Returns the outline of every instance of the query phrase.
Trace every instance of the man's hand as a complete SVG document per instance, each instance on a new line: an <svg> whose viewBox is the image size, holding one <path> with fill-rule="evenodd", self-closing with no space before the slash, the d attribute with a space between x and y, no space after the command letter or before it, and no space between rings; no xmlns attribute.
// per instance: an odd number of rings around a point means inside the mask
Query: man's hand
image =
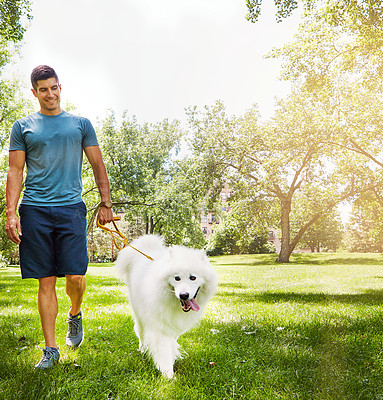
<svg viewBox="0 0 383 400"><path fill-rule="evenodd" d="M105 207L101 206L103 207L100 207L97 217L97 221L101 222L100 223L100 224L104 225L110 222L112 222L113 218L113 213L112 209Z"/></svg>
<svg viewBox="0 0 383 400"><path fill-rule="evenodd" d="M20 244L21 241L20 236L22 235L20 221L16 214L10 214L12 215L7 215L6 227L5 228L8 238L12 241L17 244Z"/></svg>

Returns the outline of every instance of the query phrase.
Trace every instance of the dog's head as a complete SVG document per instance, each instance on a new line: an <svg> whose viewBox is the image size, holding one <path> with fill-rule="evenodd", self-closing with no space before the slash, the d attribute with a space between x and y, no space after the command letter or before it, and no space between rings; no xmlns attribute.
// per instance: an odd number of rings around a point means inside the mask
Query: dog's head
<svg viewBox="0 0 383 400"><path fill-rule="evenodd" d="M169 277L168 281L173 290L176 297L180 302L183 311L188 312L191 310L195 311L199 311L200 307L197 301L197 296L200 289L204 284L204 279L196 274L192 273L184 272L178 272L173 275Z"/></svg>
<svg viewBox="0 0 383 400"><path fill-rule="evenodd" d="M183 311L187 312L191 310L198 311L203 309L216 290L217 284L216 276L204 251L175 245L169 248L168 254L169 258L167 263L166 278L167 283L170 287L170 291L174 294L180 303Z"/></svg>

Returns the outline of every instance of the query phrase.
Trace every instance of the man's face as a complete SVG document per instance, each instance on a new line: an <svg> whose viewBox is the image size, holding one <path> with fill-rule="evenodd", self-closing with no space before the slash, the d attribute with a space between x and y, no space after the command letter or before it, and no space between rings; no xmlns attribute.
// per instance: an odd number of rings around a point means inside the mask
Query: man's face
<svg viewBox="0 0 383 400"><path fill-rule="evenodd" d="M56 115L61 113L60 99L61 91L61 86L53 77L45 80L41 80L37 81L37 86L36 90L32 89L34 95L38 100L40 104L42 114L51 115Z"/></svg>

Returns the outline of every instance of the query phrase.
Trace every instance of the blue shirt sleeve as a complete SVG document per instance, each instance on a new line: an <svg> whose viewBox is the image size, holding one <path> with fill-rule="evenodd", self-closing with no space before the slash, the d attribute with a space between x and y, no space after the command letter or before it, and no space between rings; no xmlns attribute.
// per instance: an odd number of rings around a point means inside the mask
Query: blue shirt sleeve
<svg viewBox="0 0 383 400"><path fill-rule="evenodd" d="M26 152L26 147L24 139L22 134L21 127L18 121L16 121L13 126L11 131L10 140L10 146L9 150L13 151L14 150L21 150L25 152Z"/></svg>
<svg viewBox="0 0 383 400"><path fill-rule="evenodd" d="M95 130L93 126L90 121L86 118L82 118L81 123L82 121L82 126L83 140L82 144L83 148L85 148L90 146L94 146L98 145L98 142Z"/></svg>

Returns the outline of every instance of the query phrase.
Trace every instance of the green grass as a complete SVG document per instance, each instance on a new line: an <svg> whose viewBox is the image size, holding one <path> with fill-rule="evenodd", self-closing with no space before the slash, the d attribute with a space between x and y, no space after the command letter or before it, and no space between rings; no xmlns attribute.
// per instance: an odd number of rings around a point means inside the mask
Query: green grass
<svg viewBox="0 0 383 400"><path fill-rule="evenodd" d="M219 290L211 302L200 325L180 338L179 342L189 356L176 362L176 379L169 381L163 379L149 360L137 351L138 341L133 332L133 324L126 299L126 288L114 278L113 268L109 265L91 265L88 274L88 287L83 307L86 338L79 350L73 351L65 348L66 316L69 303L65 293L64 280L59 280L58 293L60 307L56 330L62 355L60 365L48 372L34 371L33 366L41 356L42 337L36 301L37 283L33 280L22 281L16 268L0 269L0 399L61 399L79 400L90 399L204 400L219 399L383 399L383 254L303 254L293 256L290 264L275 264L275 255L227 256L212 258L212 264L219 277Z"/></svg>

